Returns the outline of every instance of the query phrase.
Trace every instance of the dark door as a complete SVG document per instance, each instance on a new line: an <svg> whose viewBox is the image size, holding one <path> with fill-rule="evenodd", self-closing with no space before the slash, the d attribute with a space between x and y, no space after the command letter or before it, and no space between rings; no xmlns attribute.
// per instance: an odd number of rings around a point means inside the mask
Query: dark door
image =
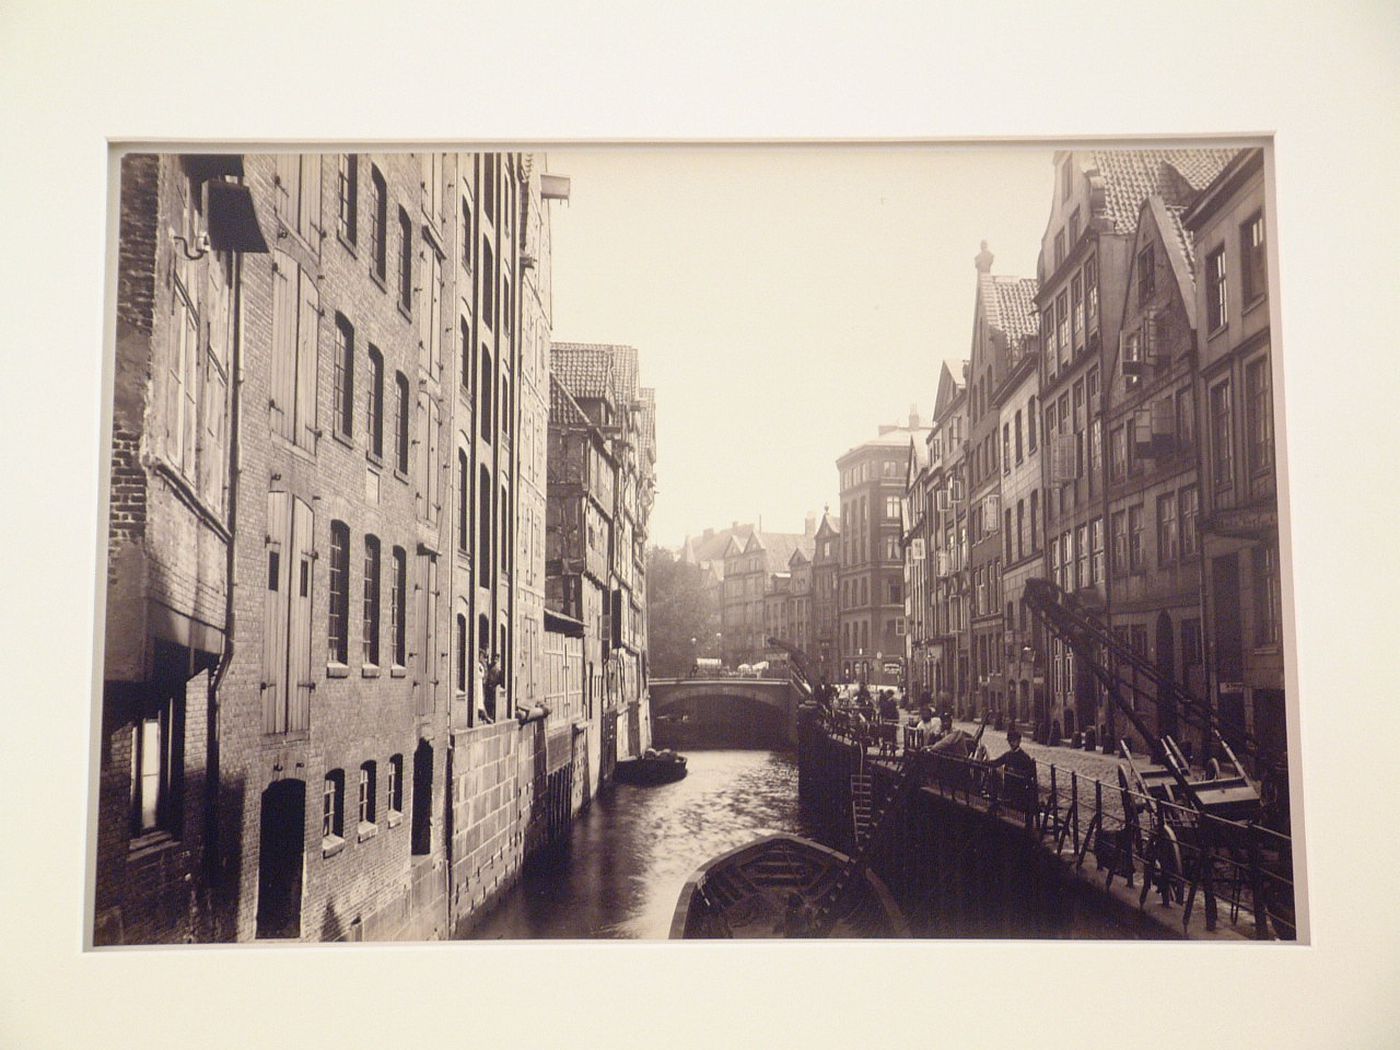
<svg viewBox="0 0 1400 1050"><path fill-rule="evenodd" d="M256 936L260 938L295 938L300 936L300 929L305 823L305 782L289 779L271 784L263 793L261 803L259 850L259 887Z"/></svg>
<svg viewBox="0 0 1400 1050"><path fill-rule="evenodd" d="M416 855L427 855L431 850L431 824L433 765L433 747L425 740L420 740L414 754L411 832L411 854Z"/></svg>
<svg viewBox="0 0 1400 1050"><path fill-rule="evenodd" d="M1238 554L1216 557L1212 563L1212 595L1215 618L1216 683L1220 731L1233 748L1243 748L1245 737L1245 722L1243 676L1243 629L1239 583Z"/></svg>

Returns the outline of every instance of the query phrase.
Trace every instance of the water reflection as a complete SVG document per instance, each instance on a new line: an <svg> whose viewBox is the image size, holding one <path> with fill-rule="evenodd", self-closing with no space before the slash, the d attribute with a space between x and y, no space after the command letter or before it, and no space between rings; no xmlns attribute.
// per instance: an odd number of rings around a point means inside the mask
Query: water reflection
<svg viewBox="0 0 1400 1050"><path fill-rule="evenodd" d="M610 795L596 800L575 825L566 847L547 863L528 873L472 934L473 938L666 938L682 884L699 865L714 856L765 834L788 832L817 837L798 811L796 757L783 752L737 751L689 751L687 778L676 783L657 787L616 786Z"/></svg>

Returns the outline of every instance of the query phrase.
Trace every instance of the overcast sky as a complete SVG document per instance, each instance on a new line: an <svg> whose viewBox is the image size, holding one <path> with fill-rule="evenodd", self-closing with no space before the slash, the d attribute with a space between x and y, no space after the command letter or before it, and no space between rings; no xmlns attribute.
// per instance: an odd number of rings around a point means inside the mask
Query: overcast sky
<svg viewBox="0 0 1400 1050"><path fill-rule="evenodd" d="M553 206L554 339L632 344L640 353L642 383L657 390L658 494L650 528L652 542L671 547L705 528L761 519L766 530L800 532L805 514L839 502L835 458L875 433L880 422L905 422L912 402L929 418L941 362L969 354L975 287L974 259L984 238L995 256L993 273L1031 277L1050 206L1054 179L1050 151L1043 148L654 148L550 151L548 171L572 177L571 201Z"/></svg>

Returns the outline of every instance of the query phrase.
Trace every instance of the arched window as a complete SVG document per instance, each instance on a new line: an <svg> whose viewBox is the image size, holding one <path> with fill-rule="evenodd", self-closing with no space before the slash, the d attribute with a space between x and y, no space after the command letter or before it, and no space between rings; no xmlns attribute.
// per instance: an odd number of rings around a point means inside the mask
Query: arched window
<svg viewBox="0 0 1400 1050"><path fill-rule="evenodd" d="M359 771L358 794L358 821L361 829L376 824L377 810L377 773L376 764L373 760L362 763Z"/></svg>
<svg viewBox="0 0 1400 1050"><path fill-rule="evenodd" d="M478 402L476 409L480 422L480 432L483 439L492 441L493 401L495 388L494 383L493 358L490 349L483 343L481 350L480 360L481 372L478 384Z"/></svg>
<svg viewBox="0 0 1400 1050"><path fill-rule="evenodd" d="M470 522L469 517L470 501L470 479L466 451L459 449L457 457L458 511L457 543L459 552L467 554L470 543Z"/></svg>
<svg viewBox="0 0 1400 1050"><path fill-rule="evenodd" d="M477 578L481 585L489 587L491 583L493 566L492 547L492 530L493 516L491 504L493 489L487 467L483 464L479 469L478 492L479 496L478 517L479 528L478 545L475 561L477 568Z"/></svg>
<svg viewBox="0 0 1400 1050"><path fill-rule="evenodd" d="M326 774L323 784L323 847L334 845L343 840L344 828L343 824L344 812L344 771L336 768Z"/></svg>
<svg viewBox="0 0 1400 1050"><path fill-rule="evenodd" d="M328 621L328 648L330 661L344 665L348 662L349 566L349 530L345 522L333 521L331 525L330 540Z"/></svg>
<svg viewBox="0 0 1400 1050"><path fill-rule="evenodd" d="M336 340L334 359L334 418L336 430L340 435L348 439L352 437L353 413L354 330L348 319L338 312L335 316Z"/></svg>
<svg viewBox="0 0 1400 1050"><path fill-rule="evenodd" d="M400 667L404 666L406 661L406 599L407 589L406 566L406 553L403 548L395 546L392 551L390 611L391 617L391 639L393 665Z"/></svg>
<svg viewBox="0 0 1400 1050"><path fill-rule="evenodd" d="M397 372L395 379L397 394L395 440L395 467L399 473L406 476L409 469L411 400L408 380L402 372Z"/></svg>
<svg viewBox="0 0 1400 1050"><path fill-rule="evenodd" d="M469 659L467 622L465 614L459 612L456 617L456 690L459 696L466 696L468 676L467 670Z"/></svg>
<svg viewBox="0 0 1400 1050"><path fill-rule="evenodd" d="M386 797L392 825L394 815L401 815L403 810L403 754L396 754L390 757L387 770L388 776Z"/></svg>
<svg viewBox="0 0 1400 1050"><path fill-rule="evenodd" d="M366 402L366 427L368 451L377 460L382 460L383 454L384 408L384 368L382 354L374 345L370 344L367 351L368 367Z"/></svg>
<svg viewBox="0 0 1400 1050"><path fill-rule="evenodd" d="M368 534L365 538L362 622L363 662L368 665L378 666L380 661L380 581L381 555L380 540Z"/></svg>

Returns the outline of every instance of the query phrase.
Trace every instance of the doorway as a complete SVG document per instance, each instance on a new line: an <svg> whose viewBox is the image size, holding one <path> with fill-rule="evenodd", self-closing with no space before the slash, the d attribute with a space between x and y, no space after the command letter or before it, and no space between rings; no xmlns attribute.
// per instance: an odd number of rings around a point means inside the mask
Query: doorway
<svg viewBox="0 0 1400 1050"><path fill-rule="evenodd" d="M261 938L300 938L300 930L305 824L305 782L287 778L272 784L262 793L259 846L259 886L256 937Z"/></svg>

